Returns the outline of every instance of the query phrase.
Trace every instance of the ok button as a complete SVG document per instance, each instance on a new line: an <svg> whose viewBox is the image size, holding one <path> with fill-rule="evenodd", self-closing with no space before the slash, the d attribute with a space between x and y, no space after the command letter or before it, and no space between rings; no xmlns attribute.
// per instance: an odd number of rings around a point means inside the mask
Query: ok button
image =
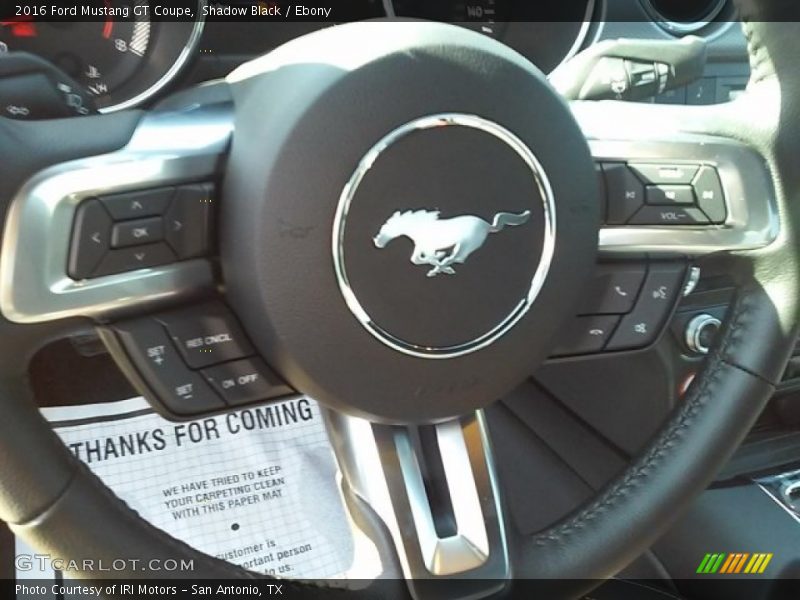
<svg viewBox="0 0 800 600"><path fill-rule="evenodd" d="M111 241L114 248L127 247L148 244L162 240L164 236L163 220L159 217L145 219L128 221L115 224L112 231Z"/></svg>

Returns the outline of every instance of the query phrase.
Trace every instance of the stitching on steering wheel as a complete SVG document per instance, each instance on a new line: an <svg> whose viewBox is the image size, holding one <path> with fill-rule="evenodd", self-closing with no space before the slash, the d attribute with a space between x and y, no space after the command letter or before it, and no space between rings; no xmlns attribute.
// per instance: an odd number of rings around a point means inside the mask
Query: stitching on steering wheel
<svg viewBox="0 0 800 600"><path fill-rule="evenodd" d="M714 356L709 358L709 363L699 380L700 387L696 390L671 425L662 433L658 442L640 460L638 465L628 471L625 476L606 491L603 495L573 517L547 531L535 535L533 541L538 546L544 546L553 542L557 543L604 514L620 500L626 498L629 492L640 484L662 460L703 409L712 395L709 391L716 387L720 371L727 367L734 368L753 378L774 388L774 384L766 379L744 368L725 359L722 353L729 351L730 346L742 343L742 339L737 335L741 317L751 312L750 302L753 298L752 293L739 298L734 307L734 313L720 348Z"/></svg>
<svg viewBox="0 0 800 600"><path fill-rule="evenodd" d="M569 536L601 516L621 499L625 498L631 490L639 485L642 480L650 475L652 468L658 464L705 405L710 395L708 390L712 382L717 383L716 375L727 364L717 357L701 379L701 387L690 402L681 412L678 420L663 433L657 445L650 449L640 462L638 466L630 470L599 499L567 521L545 532L535 535L533 541L540 547Z"/></svg>

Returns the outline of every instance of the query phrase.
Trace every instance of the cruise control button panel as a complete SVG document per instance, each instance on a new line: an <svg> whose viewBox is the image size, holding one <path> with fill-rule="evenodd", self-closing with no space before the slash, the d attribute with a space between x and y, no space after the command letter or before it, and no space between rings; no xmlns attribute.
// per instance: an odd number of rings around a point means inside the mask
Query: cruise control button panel
<svg viewBox="0 0 800 600"><path fill-rule="evenodd" d="M168 264L205 255L211 250L210 240L213 217L214 186L209 183L192 184L104 196L83 201L77 208L73 229L68 268L68 275L75 280L89 279Z"/></svg>
<svg viewBox="0 0 800 600"><path fill-rule="evenodd" d="M259 358L230 310L221 302L215 301L119 323L101 329L102 336L117 361L142 394L167 416L185 418L222 411L228 408L263 402L291 395L296 393Z"/></svg>
<svg viewBox="0 0 800 600"><path fill-rule="evenodd" d="M187 416L222 410L226 405L222 399L211 387L201 374L191 370L184 362L163 327L153 319L146 318L115 325L113 329L125 353L151 396L155 396L166 409L179 416Z"/></svg>
<svg viewBox="0 0 800 600"><path fill-rule="evenodd" d="M606 225L687 226L708 226L724 224L728 216L725 194L717 169L713 166L696 163L679 164L648 162L600 162L605 182Z"/></svg>
<svg viewBox="0 0 800 600"><path fill-rule="evenodd" d="M579 315L566 325L553 354L555 358L596 354L606 352L636 350L646 348L657 341L676 306L685 281L687 268L684 262L668 261L634 262L599 264L595 278L585 289Z"/></svg>

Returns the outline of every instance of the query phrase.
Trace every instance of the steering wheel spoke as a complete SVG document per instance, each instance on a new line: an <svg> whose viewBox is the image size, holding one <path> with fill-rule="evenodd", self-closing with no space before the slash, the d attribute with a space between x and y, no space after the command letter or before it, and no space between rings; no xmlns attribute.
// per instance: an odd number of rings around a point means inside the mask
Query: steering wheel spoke
<svg viewBox="0 0 800 600"><path fill-rule="evenodd" d="M780 222L771 177L763 158L751 147L730 138L705 134L710 114L707 108L690 108L645 104L603 102L574 104L574 112L587 137L598 171L605 211L599 238L600 255L615 257L637 254L678 254L695 257L714 253L759 250L777 240Z"/></svg>
<svg viewBox="0 0 800 600"><path fill-rule="evenodd" d="M231 133L230 105L215 104L177 112L151 113L142 120L127 145L117 151L50 166L36 175L20 190L10 206L0 259L0 306L7 319L20 323L35 323L82 316L100 320L187 297L213 288L214 279L207 255L213 246L209 237L215 196L215 185Z"/></svg>
<svg viewBox="0 0 800 600"><path fill-rule="evenodd" d="M346 485L375 511L387 527L413 596L417 598L468 597L485 597L504 589L511 576L503 513L488 432L481 412L435 425L417 426L395 426L379 424L333 411L326 411L326 422Z"/></svg>

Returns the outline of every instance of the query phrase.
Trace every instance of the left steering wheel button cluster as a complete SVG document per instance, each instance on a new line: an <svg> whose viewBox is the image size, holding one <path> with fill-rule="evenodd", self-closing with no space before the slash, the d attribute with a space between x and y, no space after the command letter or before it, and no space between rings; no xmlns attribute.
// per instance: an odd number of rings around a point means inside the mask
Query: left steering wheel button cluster
<svg viewBox="0 0 800 600"><path fill-rule="evenodd" d="M220 411L228 407L247 405L290 395L294 392L258 357L232 313L220 302L215 301L116 324L102 332L118 362L128 369L132 379L150 399L170 413L180 417L193 416Z"/></svg>
<svg viewBox="0 0 800 600"><path fill-rule="evenodd" d="M68 271L69 276L76 280L110 275L167 264L204 255L208 252L212 218L213 184L201 183L111 195L84 201L78 207L74 224Z"/></svg>

